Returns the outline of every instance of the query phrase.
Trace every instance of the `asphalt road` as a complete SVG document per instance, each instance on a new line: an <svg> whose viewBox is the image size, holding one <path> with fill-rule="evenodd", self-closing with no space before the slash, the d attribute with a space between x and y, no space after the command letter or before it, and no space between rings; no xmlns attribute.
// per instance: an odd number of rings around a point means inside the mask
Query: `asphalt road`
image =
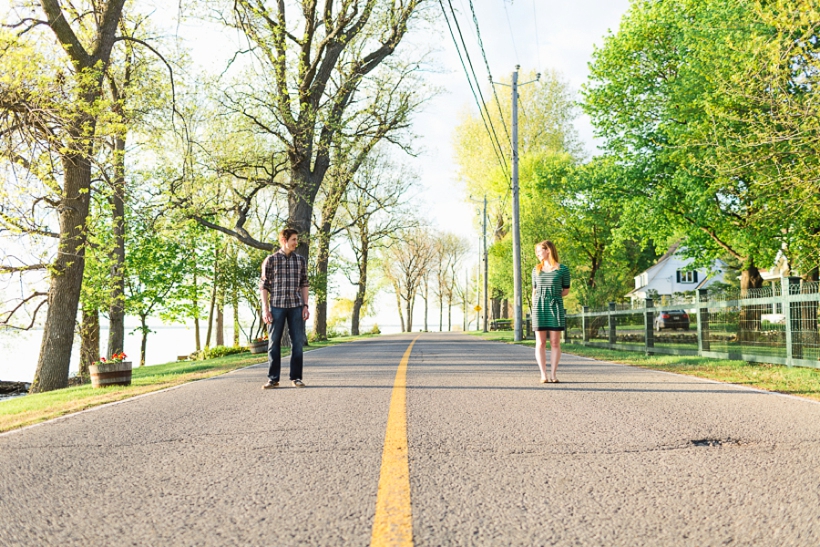
<svg viewBox="0 0 820 547"><path fill-rule="evenodd" d="M564 355L557 384L540 384L532 349L482 341L463 335L424 334L415 343L407 369L407 426L413 538L416 546L481 545L709 545L820 545L820 404L701 380ZM388 410L398 363L414 335L382 337L305 353L305 389L285 387L262 391L266 368L255 367L0 436L0 545L109 546L202 545L369 545L371 538Z"/></svg>

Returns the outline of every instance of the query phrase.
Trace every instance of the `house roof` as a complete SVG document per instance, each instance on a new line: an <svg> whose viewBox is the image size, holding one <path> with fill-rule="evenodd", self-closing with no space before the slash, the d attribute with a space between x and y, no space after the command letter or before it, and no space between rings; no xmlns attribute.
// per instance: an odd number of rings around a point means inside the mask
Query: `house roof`
<svg viewBox="0 0 820 547"><path fill-rule="evenodd" d="M680 242L675 242L668 250L665 254L661 256L655 264L640 274L640 275L647 274L647 282L645 286L651 282L660 270L663 264L675 254L680 246ZM640 290L639 288L634 290Z"/></svg>

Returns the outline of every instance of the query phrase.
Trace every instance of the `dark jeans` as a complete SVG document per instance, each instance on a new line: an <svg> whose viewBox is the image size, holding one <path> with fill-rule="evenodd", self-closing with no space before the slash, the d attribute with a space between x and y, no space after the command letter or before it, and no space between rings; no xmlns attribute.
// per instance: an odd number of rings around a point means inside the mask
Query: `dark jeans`
<svg viewBox="0 0 820 547"><path fill-rule="evenodd" d="M290 363L290 380L302 379L304 332L304 323L302 319L302 307L286 308L271 307L272 322L268 325L269 339L268 351L269 367L268 377L271 381L278 382L280 377L281 363L281 340L286 320L287 321L292 348Z"/></svg>

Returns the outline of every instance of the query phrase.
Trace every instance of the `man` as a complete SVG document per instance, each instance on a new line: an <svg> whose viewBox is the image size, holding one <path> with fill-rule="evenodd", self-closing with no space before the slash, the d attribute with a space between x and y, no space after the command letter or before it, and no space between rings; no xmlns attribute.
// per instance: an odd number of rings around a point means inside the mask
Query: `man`
<svg viewBox="0 0 820 547"><path fill-rule="evenodd" d="M268 325L269 338L268 351L269 366L268 381L262 389L276 388L279 384L281 364L281 340L286 320L289 329L292 346L290 365L290 379L293 387L305 387L302 381L304 330L304 321L309 318L307 267L305 258L295 253L298 243L298 231L293 229L283 229L279 236L280 250L263 260L260 284L260 290L264 322Z"/></svg>

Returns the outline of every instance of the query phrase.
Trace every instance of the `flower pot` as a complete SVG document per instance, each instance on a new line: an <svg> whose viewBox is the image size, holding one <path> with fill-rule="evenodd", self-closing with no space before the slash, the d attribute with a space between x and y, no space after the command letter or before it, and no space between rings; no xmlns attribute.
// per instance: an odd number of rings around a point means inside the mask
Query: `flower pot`
<svg viewBox="0 0 820 547"><path fill-rule="evenodd" d="M250 345L250 352L253 354L257 354L266 353L268 350L268 340L257 342L252 342Z"/></svg>
<svg viewBox="0 0 820 547"><path fill-rule="evenodd" d="M102 363L90 366L90 372L92 387L103 387L115 385L127 386L131 384L132 372L132 362L127 361L119 362Z"/></svg>

